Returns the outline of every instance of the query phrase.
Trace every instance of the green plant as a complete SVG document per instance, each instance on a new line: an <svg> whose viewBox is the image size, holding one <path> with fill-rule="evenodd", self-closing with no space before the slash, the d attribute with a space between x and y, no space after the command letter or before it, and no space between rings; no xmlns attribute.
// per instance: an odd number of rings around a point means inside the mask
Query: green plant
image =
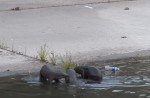
<svg viewBox="0 0 150 98"><path fill-rule="evenodd" d="M46 61L46 58L48 53L46 47L48 46L45 44L42 46L41 46L39 51L38 54L41 61Z"/></svg>
<svg viewBox="0 0 150 98"><path fill-rule="evenodd" d="M74 68L76 65L73 61L72 58L72 56L67 53L64 58L62 56L61 61L62 65L64 69Z"/></svg>
<svg viewBox="0 0 150 98"><path fill-rule="evenodd" d="M56 63L56 58L54 54L54 52L52 52L50 56L49 54L50 62L51 64L56 65L57 61Z"/></svg>

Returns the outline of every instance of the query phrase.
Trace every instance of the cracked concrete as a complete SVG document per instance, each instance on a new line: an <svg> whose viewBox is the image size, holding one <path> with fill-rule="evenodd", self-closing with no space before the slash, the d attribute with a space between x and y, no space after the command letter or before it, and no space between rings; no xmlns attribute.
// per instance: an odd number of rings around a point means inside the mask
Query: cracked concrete
<svg viewBox="0 0 150 98"><path fill-rule="evenodd" d="M80 5L91 4L103 3L112 2L123 1L127 1L125 0L43 0L45 1L41 0L0 0L0 12L5 11L10 11L8 10L12 9L16 7L19 7L21 11L22 10L35 9L44 8L55 7L70 6Z"/></svg>
<svg viewBox="0 0 150 98"><path fill-rule="evenodd" d="M0 40L6 42L10 50L13 49L18 51L22 53L25 53L30 56L36 57L41 45L47 44L49 52L53 51L57 55L64 55L69 51L77 61L90 61L107 59L126 57L125 53L133 54L131 52L146 50L150 50L149 35L150 37L149 29L150 23L149 16L150 18L149 10L149 6L150 0L138 0L136 1L128 1L108 3L89 4L72 6L68 6L54 7L38 9L25 10L17 11L6 11L0 12ZM26 2L22 1L23 0L18 0L18 2L13 2L13 0L0 0L0 8L1 10L5 9L9 9L21 5L27 7L34 5L34 3L29 4L31 0L26 0ZM20 59L13 64L20 64L20 62L29 60ZM49 4L51 1L41 1L39 0L41 4ZM123 10L127 7L129 7L129 10ZM0 66L4 65L1 61ZM139 56L137 52L137 54L133 56ZM29 65L28 62L24 65ZM7 64L11 66L10 62ZM148 54L148 51L144 54ZM5 70L7 72L7 66ZM30 69L29 66L26 67ZM0 58L3 60L3 57ZM119 55L121 56L114 56Z"/></svg>
<svg viewBox="0 0 150 98"><path fill-rule="evenodd" d="M44 63L40 62L37 60L33 59L20 55L7 51L0 49L0 77L5 76L19 74L30 74L35 72L37 73L40 69Z"/></svg>

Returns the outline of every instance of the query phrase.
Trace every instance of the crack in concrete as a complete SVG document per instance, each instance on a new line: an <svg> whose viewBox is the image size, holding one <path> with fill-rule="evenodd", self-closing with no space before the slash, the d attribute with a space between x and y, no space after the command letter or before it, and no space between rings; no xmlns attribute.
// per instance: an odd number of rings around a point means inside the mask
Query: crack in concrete
<svg viewBox="0 0 150 98"><path fill-rule="evenodd" d="M57 5L48 6L34 7L22 8L18 6L16 7L19 7L19 10L11 10L16 8L13 8L4 10L0 10L0 12L13 11L17 11L26 10L39 9L47 8L56 7L60 7L73 6L83 5L92 4L90 5L94 4L107 3L119 2L123 2L121 1L109 1L105 2L99 2L85 3L75 4L71 4ZM122 0L125 1L137 1L135 0Z"/></svg>

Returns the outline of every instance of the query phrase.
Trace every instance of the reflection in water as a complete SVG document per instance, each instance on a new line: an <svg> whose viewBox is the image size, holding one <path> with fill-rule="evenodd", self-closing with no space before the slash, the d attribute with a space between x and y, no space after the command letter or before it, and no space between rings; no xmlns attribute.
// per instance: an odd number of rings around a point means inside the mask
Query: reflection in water
<svg viewBox="0 0 150 98"><path fill-rule="evenodd" d="M56 85L45 85L40 82L39 83L39 79L38 75L30 75L22 76L10 77L0 78L0 94L1 98L61 98L101 98L150 98L150 66L149 68L150 60L148 59L140 60L142 59L138 60L126 60L107 62L110 64L117 64L115 65L121 69L113 74L111 71L106 71L102 69L103 76L103 81L100 83L90 83L90 84L82 80L82 81L79 87L77 87L74 85L67 85L63 83Z"/></svg>

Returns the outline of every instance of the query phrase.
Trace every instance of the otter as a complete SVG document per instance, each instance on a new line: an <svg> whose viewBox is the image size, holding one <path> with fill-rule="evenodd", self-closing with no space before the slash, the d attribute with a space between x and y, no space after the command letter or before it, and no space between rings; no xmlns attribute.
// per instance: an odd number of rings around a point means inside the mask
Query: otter
<svg viewBox="0 0 150 98"><path fill-rule="evenodd" d="M77 79L76 73L74 69L67 69L66 72L68 74L69 78L67 83L73 84L78 86L79 85L79 81Z"/></svg>
<svg viewBox="0 0 150 98"><path fill-rule="evenodd" d="M49 65L45 65L41 68L40 73L40 81L44 83L52 84L53 79L55 82L56 83L60 82L59 81L59 79L65 78L65 81L68 82L69 81L69 77L66 73L60 72L58 72L52 71Z"/></svg>
<svg viewBox="0 0 150 98"><path fill-rule="evenodd" d="M80 74L83 79L89 79L100 82L101 80L102 82L102 75L99 69L93 66L78 66L73 69L77 72L76 73Z"/></svg>

